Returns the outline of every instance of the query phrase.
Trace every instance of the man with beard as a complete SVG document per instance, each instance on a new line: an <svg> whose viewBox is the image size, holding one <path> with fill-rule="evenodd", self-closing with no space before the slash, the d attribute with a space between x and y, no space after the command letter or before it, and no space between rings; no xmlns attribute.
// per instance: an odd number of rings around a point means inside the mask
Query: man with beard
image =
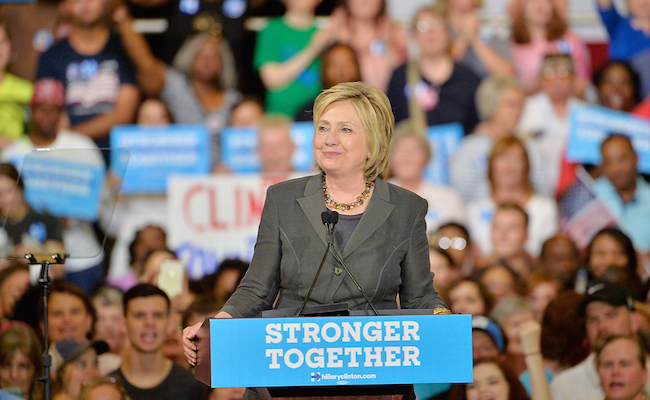
<svg viewBox="0 0 650 400"><path fill-rule="evenodd" d="M550 386L553 400L566 400L578 398L585 400L604 400L605 395L601 387L597 367L595 351L603 346L610 338L618 336L628 336L636 333L639 324L632 318L633 300L626 288L604 281L596 283L587 290L586 297L577 309L578 315L586 317L586 331L589 344L594 352L579 364L562 372L553 379ZM646 383L645 390L650 391L650 384Z"/></svg>
<svg viewBox="0 0 650 400"><path fill-rule="evenodd" d="M37 72L37 79L49 77L63 82L66 90L66 101L65 108L71 129L92 138L100 148L109 147L109 132L114 125L131 123L134 117L139 98L139 94L134 82L132 68L120 44L119 38L113 36L106 22L107 8L107 0L65 0L63 4L72 19L72 26L69 36L53 46L40 56Z"/></svg>

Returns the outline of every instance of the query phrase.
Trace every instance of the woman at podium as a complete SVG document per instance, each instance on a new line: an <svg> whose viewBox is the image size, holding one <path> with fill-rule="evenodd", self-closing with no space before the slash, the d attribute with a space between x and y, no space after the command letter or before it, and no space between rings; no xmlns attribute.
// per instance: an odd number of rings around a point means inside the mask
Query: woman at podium
<svg viewBox="0 0 650 400"><path fill-rule="evenodd" d="M435 313L450 313L431 283L425 220L428 202L413 193L383 181L387 169L393 134L394 117L387 96L377 88L361 82L339 84L321 93L315 100L313 154L321 174L287 181L271 186L267 192L254 253L249 269L241 283L216 317L256 317L261 311L273 308L301 310L303 305L312 306L346 302L350 310L391 309L433 309ZM196 363L196 348L192 340L199 328L198 324L185 329L183 338L186 356L191 364ZM338 211L338 220L331 235L325 224L328 211ZM329 240L334 251L327 251ZM322 262L322 270L316 274Z"/></svg>

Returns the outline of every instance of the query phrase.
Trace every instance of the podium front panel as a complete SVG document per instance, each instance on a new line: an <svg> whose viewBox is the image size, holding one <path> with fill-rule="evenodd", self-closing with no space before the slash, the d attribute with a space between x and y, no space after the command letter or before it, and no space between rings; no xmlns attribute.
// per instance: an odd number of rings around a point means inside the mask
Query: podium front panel
<svg viewBox="0 0 650 400"><path fill-rule="evenodd" d="M199 355L199 370L210 369L209 374L197 372L197 378L212 387L259 387L408 384L417 383L463 383L472 381L472 356L471 315L411 315L406 316L352 317L255 318L245 319L208 319L205 323L209 330L209 354Z"/></svg>

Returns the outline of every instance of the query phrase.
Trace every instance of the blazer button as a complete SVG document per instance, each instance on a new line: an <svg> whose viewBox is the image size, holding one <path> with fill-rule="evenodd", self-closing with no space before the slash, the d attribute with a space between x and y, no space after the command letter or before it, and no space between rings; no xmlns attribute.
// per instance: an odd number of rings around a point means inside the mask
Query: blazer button
<svg viewBox="0 0 650 400"><path fill-rule="evenodd" d="M336 267L334 270L334 274L337 276L338 276L342 273L342 269L340 267Z"/></svg>

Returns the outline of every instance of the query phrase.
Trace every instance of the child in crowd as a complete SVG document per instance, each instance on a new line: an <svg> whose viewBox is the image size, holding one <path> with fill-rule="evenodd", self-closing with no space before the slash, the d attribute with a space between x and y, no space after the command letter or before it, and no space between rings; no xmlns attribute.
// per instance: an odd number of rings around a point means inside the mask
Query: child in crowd
<svg viewBox="0 0 650 400"><path fill-rule="evenodd" d="M77 400L84 386L92 380L101 377L98 367L98 356L108 351L108 345L102 341L92 341L78 342L72 339L66 339L55 344L56 352L63 358L63 363L56 369L55 374L53 396L53 400Z"/></svg>

